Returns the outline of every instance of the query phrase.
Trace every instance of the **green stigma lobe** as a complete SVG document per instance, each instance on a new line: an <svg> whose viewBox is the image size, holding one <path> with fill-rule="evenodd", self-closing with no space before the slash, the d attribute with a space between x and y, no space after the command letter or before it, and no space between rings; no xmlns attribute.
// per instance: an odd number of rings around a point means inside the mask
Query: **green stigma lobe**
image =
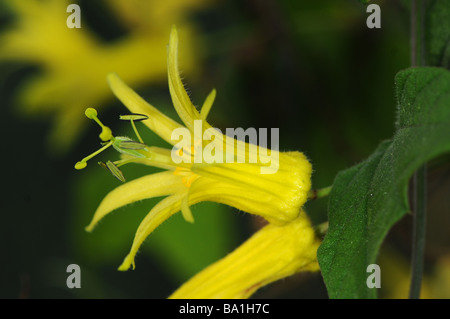
<svg viewBox="0 0 450 319"><path fill-rule="evenodd" d="M87 162L81 161L80 161L76 163L74 167L75 167L75 169L79 170L83 169L87 166Z"/></svg>
<svg viewBox="0 0 450 319"><path fill-rule="evenodd" d="M85 110L85 114L87 118L91 119L95 119L97 116L97 111L93 108L88 108Z"/></svg>

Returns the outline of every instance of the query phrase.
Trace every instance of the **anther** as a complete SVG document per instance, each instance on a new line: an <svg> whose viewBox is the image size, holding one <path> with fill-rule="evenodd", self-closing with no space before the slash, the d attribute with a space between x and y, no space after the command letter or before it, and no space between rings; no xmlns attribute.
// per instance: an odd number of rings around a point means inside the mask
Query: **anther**
<svg viewBox="0 0 450 319"><path fill-rule="evenodd" d="M146 148L148 146L142 143L136 142L132 140L122 140L124 141L119 141L118 146L119 147L123 149L132 150L141 150Z"/></svg>
<svg viewBox="0 0 450 319"><path fill-rule="evenodd" d="M101 162L98 163L98 164L109 171L111 174L122 182L124 182L126 181L124 176L120 169L113 162L109 161L105 162L107 163Z"/></svg>
<svg viewBox="0 0 450 319"><path fill-rule="evenodd" d="M134 113L133 114L127 115L120 115L119 119L122 120L140 121L141 121L145 120L149 118L147 115Z"/></svg>

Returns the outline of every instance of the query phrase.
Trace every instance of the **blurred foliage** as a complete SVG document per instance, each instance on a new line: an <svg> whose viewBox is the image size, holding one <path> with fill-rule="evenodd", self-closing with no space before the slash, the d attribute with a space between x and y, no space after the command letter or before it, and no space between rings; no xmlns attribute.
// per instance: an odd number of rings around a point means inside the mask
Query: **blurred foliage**
<svg viewBox="0 0 450 319"><path fill-rule="evenodd" d="M185 73L185 83L192 91L191 98L198 106L213 87L217 89L217 98L209 117L212 125L221 129L228 127L280 127L280 150L304 151L314 166L313 187L319 188L331 185L337 172L367 158L381 141L393 136L395 111L394 75L409 65L409 13L402 1L377 1L382 11L382 29L366 28L367 9L356 0L333 1L281 0L210 1L207 7L197 7L185 16L195 25L196 33L190 38L179 37L181 46L191 41L197 50L195 74ZM29 75L39 71L35 66L17 62L0 64L0 98L2 110L0 129L3 137L2 163L5 189L1 194L0 255L0 298L165 298L186 278L233 249L262 225L260 220L221 205L206 203L192 207L197 222L191 226L175 215L147 239L139 254L136 270L123 273L116 270L129 248L139 222L153 205L152 199L119 210L109 217L91 234L83 232L102 197L119 183L101 168L92 164L82 172L74 171L73 164L93 151L98 137L98 127L85 118L82 110L72 118L90 125L64 157L55 157L47 151L46 138L52 127L49 117L23 118L16 110L15 96L22 95L22 85ZM432 277L439 273L441 257L449 255L450 237L446 226L449 221L449 172L448 158L436 160L430 167L429 215L427 250L427 274ZM321 275L297 276L268 286L256 294L255 298L328 298ZM107 1L79 1L82 8L82 20L97 37L111 41L129 36L128 29L111 17ZM161 82L144 81L133 87L148 101L166 113L173 112L165 79ZM391 230L386 240L395 254L408 259L410 252L410 218L406 217ZM102 107L100 118L116 132L128 132L128 127L117 119L126 109L112 98L98 105L78 105L81 110L88 106ZM82 270L82 289L68 289L65 284L67 264L78 263ZM327 200L307 202L306 210L316 224L327 219ZM12 18L0 9L0 32L7 30L13 22ZM129 180L141 175L142 171L130 166L123 170ZM100 156L110 159L117 155L111 151ZM134 67L143 67L142 60L134 59ZM77 104L77 93L66 101ZM149 141L156 140L150 135L143 138Z"/></svg>
<svg viewBox="0 0 450 319"><path fill-rule="evenodd" d="M427 65L436 66L441 66L445 68L450 68L450 23L442 23L450 20L450 7L447 2L440 0L442 1L432 1L427 3L426 12L426 27L424 36L426 40L426 61Z"/></svg>

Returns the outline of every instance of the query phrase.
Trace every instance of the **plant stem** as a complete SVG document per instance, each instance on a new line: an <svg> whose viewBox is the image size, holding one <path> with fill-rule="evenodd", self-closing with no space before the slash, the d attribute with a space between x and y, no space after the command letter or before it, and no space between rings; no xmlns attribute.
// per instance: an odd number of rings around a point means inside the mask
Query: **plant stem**
<svg viewBox="0 0 450 319"><path fill-rule="evenodd" d="M308 196L308 200L312 200L324 197L329 195L330 191L331 193L332 186L328 186L330 187L327 187L319 189L313 189L309 191Z"/></svg>
<svg viewBox="0 0 450 319"><path fill-rule="evenodd" d="M321 237L326 235L327 232L329 227L329 222L327 221L316 226L315 229L316 231Z"/></svg>
<svg viewBox="0 0 450 319"><path fill-rule="evenodd" d="M411 280L409 298L417 300L420 296L421 285L423 273L425 242L426 216L426 199L427 195L426 186L427 165L423 164L415 173L413 177L413 228L411 268ZM411 0L411 65L414 67L420 65L425 66L425 43L424 38L425 28L424 24L425 16L425 6L426 0ZM420 35L420 42L418 40Z"/></svg>
<svg viewBox="0 0 450 319"><path fill-rule="evenodd" d="M410 11L411 9L410 20L410 50L411 66L413 67L417 66L417 5L416 0L411 0L411 6Z"/></svg>
<svg viewBox="0 0 450 319"><path fill-rule="evenodd" d="M416 171L413 182L414 188L414 197L413 228L412 259L412 273L409 298L413 299L418 299L420 296L421 284L423 272L424 259L425 241L426 217L426 172L427 168L425 164Z"/></svg>

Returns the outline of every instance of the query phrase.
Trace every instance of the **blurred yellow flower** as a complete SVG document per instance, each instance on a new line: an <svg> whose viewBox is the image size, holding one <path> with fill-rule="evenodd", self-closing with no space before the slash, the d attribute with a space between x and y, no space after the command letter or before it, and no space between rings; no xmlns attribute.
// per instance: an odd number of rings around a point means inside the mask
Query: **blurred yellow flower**
<svg viewBox="0 0 450 319"><path fill-rule="evenodd" d="M186 1L168 1L169 5L164 1L109 1L117 11L119 18L135 21L140 26L130 30L127 35L115 41L107 43L96 37L84 23L84 12L82 6L81 11L82 28L69 29L65 23L69 15L66 10L71 1L66 0L26 1L4 0L5 4L10 8L15 17L12 25L0 35L0 61L17 61L35 64L41 67L42 71L26 81L16 101L20 109L24 114L51 116L55 119L49 142L53 151L64 151L76 140L84 123L78 115L86 106L104 104L113 96L104 80L106 74L113 71L120 73L124 80L135 86L154 81L159 81L165 79L165 47L168 31L173 23L182 23L187 9L205 4L209 0ZM185 47L183 66L185 72L192 70L194 56L192 47ZM185 36L190 37L192 33L192 27L184 26ZM154 15L157 11L164 15L155 20L144 16ZM132 10L132 5L139 9ZM145 11L139 10L144 5Z"/></svg>
<svg viewBox="0 0 450 319"><path fill-rule="evenodd" d="M239 247L224 258L206 268L185 283L168 298L174 299L191 299L248 298L260 288L270 283L303 271L319 271L316 253L320 242L317 238L305 212L302 212L298 218L282 227L271 224L265 226Z"/></svg>
<svg viewBox="0 0 450 319"><path fill-rule="evenodd" d="M378 261L382 270L382 284L381 297L385 299L408 299L411 281L411 266L409 260L403 256L401 252L397 251L393 248L388 247L384 247L381 253ZM437 258L432 268L430 265L424 273L422 280L420 296L421 299L446 299L450 298L450 254L445 254Z"/></svg>
<svg viewBox="0 0 450 319"><path fill-rule="evenodd" d="M169 16L171 21L177 21L182 22L191 11L203 8L207 5L212 3L218 0L163 0L165 1L157 0L125 0L107 0L110 6L120 18L130 29L137 30L141 32L152 32L156 29L164 33L168 30L168 18Z"/></svg>
<svg viewBox="0 0 450 319"><path fill-rule="evenodd" d="M108 129L97 119L95 110L86 111L87 116L97 121L102 127L101 137L105 144L101 151L110 146L114 147L124 155L122 160L105 164L114 176L122 180L119 168L123 164L134 162L167 169L167 171L142 177L127 183L110 192L101 203L86 230L91 231L103 217L119 207L144 199L159 196L168 196L157 204L142 221L136 233L131 250L119 269L126 270L133 266L136 253L147 236L164 221L180 210L187 221L194 221L189 206L202 201L212 201L229 205L246 212L262 216L270 222L277 225L283 225L297 219L311 187L311 165L301 152L279 152L258 146L252 147L247 143L225 136L214 130L205 120L214 100L215 90L208 96L200 113L191 102L185 90L179 74L177 58L178 40L177 30L173 26L168 49L167 62L170 94L175 108L186 127L167 117L140 97L114 74L108 76L109 85L115 94L127 107L133 113L143 115L131 115L122 118L131 120L139 118L149 128L170 144L175 145L172 150L146 146L137 132L138 143L126 137L113 137ZM173 132L182 129L195 134L195 121L201 122L203 129L203 137L213 135L218 144L232 145L231 151L244 151L244 158L248 158L254 153L258 154L260 160L255 163L238 162L226 163L208 163L191 161L174 162L173 151L185 157L194 158L198 148L198 138L194 138L194 147L186 149L176 149L177 140L173 140ZM261 174L262 169L271 168L267 158L276 159L277 169L269 174ZM81 169L85 167L88 160L98 153L98 151L77 163L74 167ZM223 156L228 157L230 149L226 148ZM200 139L200 151L204 141Z"/></svg>
<svg viewBox="0 0 450 319"><path fill-rule="evenodd" d="M380 297L384 299L407 299L408 297L411 281L411 266L407 259L403 257L401 253L389 247L384 247L380 254L378 260L382 273L382 277ZM425 275L422 280L420 298L422 299L426 299L430 298L431 294L429 278Z"/></svg>
<svg viewBox="0 0 450 319"><path fill-rule="evenodd" d="M450 299L450 254L447 254L440 257L439 258L433 268L431 275L429 275L427 279L429 283L429 288L430 292L429 294L429 298L438 299Z"/></svg>

